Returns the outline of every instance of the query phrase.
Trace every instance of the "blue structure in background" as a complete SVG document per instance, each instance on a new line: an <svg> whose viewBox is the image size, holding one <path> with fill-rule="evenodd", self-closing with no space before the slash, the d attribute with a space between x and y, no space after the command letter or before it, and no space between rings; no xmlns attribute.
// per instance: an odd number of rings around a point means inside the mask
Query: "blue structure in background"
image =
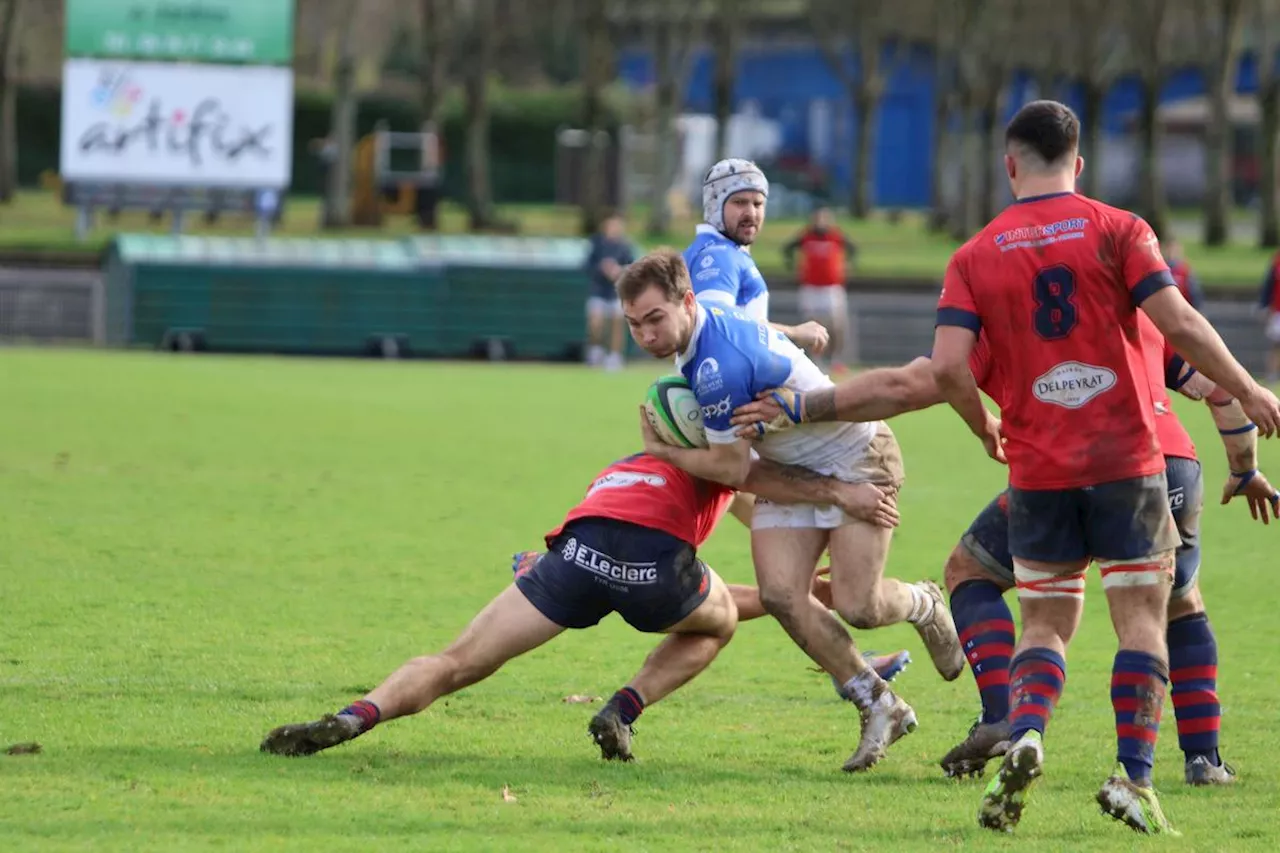
<svg viewBox="0 0 1280 853"><path fill-rule="evenodd" d="M783 138L781 156L805 160L826 170L837 198L847 198L850 184L851 154L857 137L852 105L844 86L831 72L822 54L816 48L789 45L784 47L757 46L741 51L733 110L749 100L758 105L760 114L781 124ZM897 66L882 98L873 164L876 207L921 208L929 206L933 125L933 69L930 55L921 51ZM1135 79L1123 79L1111 89L1104 105L1106 131L1112 135L1127 130L1127 121L1140 105L1140 89ZM704 49L696 54L687 88L685 111L713 113L712 95L713 53ZM618 74L626 84L640 89L653 83L652 65L646 52L630 50L621 57ZM1162 104L1206 93L1200 73L1190 68L1172 76L1162 94ZM1236 91L1251 94L1257 87L1257 63L1248 55L1241 64ZM1032 82L1024 76L1013 79L1008 118L1032 90ZM830 121L815 119L815 101L830 104ZM1081 108L1078 90L1066 98L1075 109Z"/></svg>

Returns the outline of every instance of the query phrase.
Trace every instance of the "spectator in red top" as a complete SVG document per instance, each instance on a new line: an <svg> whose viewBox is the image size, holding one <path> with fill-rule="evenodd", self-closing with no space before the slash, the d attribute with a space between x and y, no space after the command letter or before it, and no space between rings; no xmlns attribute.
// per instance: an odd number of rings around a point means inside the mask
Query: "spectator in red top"
<svg viewBox="0 0 1280 853"><path fill-rule="evenodd" d="M1280 285L1280 253L1273 258L1264 278L1260 296L1260 305L1267 317L1265 334L1269 344L1266 367L1268 383L1273 384L1280 382Z"/></svg>
<svg viewBox="0 0 1280 853"><path fill-rule="evenodd" d="M802 319L817 321L830 329L831 368L835 372L844 371L843 358L849 320L845 287L849 264L856 253L856 245L840 231L829 208L821 207L815 210L810 224L783 248L787 268L795 270L795 252L800 250L799 287L799 305Z"/></svg>
<svg viewBox="0 0 1280 853"><path fill-rule="evenodd" d="M1186 260L1181 243L1176 238L1170 237L1161 241L1161 251L1165 258L1177 287L1187 302L1199 311L1203 312L1204 294L1199 282Z"/></svg>

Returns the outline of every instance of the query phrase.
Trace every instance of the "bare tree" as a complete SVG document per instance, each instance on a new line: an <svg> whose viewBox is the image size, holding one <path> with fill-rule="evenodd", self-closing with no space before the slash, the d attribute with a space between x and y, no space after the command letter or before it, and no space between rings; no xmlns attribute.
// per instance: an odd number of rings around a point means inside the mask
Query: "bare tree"
<svg viewBox="0 0 1280 853"><path fill-rule="evenodd" d="M330 137L325 146L326 155L329 160L323 222L324 228L342 228L350 225L352 209L352 162L357 104L355 85L356 68L354 24L361 9L361 0L344 0L333 7L335 15L332 24L338 34L338 53L333 72L333 92Z"/></svg>
<svg viewBox="0 0 1280 853"><path fill-rule="evenodd" d="M1276 73L1276 60L1280 45L1280 0L1257 0L1254 23L1257 29L1258 96L1260 111L1260 198L1259 243L1263 248L1280 246L1280 218L1277 201L1277 158L1280 154L1280 77Z"/></svg>
<svg viewBox="0 0 1280 853"><path fill-rule="evenodd" d="M1221 246L1227 241L1232 200L1231 176L1232 172L1234 129L1229 110L1231 101L1235 94L1238 69L1243 49L1243 36L1246 8L1244 0L1197 0L1194 7L1198 37L1192 41L1198 48L1195 52L1196 64L1204 75L1210 110L1205 130L1205 153L1204 242L1208 245Z"/></svg>
<svg viewBox="0 0 1280 853"><path fill-rule="evenodd" d="M0 203L7 203L11 201L17 186L17 145L16 114L18 33L21 26L22 10L22 0L5 0L0 9Z"/></svg>
<svg viewBox="0 0 1280 853"><path fill-rule="evenodd" d="M1010 74L1016 62L1015 41L1021 3L1017 0L961 0L956 12L965 19L964 37L960 44L958 67L959 96L962 114L963 151L961 163L961 194L957 216L951 222L953 237L966 240L980 224L994 216L997 174L997 158L990 152L997 149L997 121Z"/></svg>
<svg viewBox="0 0 1280 853"><path fill-rule="evenodd" d="M813 32L830 69L846 90L853 106L857 133L853 154L849 210L856 218L864 218L870 214L874 201L874 155L879 110L892 68L885 70L882 61L882 51L892 40L895 56L902 56L901 33L897 28L901 8L901 0L865 0L857 4L844 0L813 0L810 5L810 15Z"/></svg>
<svg viewBox="0 0 1280 853"><path fill-rule="evenodd" d="M454 0L421 0L420 7L422 35L421 44L421 89L420 98L423 122L437 122L444 98L448 91L451 54L449 47L451 43L455 15Z"/></svg>
<svg viewBox="0 0 1280 853"><path fill-rule="evenodd" d="M933 70L934 84L931 168L931 206L930 229L936 231L944 230L952 216L946 190L946 168L952 160L954 137L951 127L952 116L961 108L961 88L957 82L960 45L964 42L975 10L972 3L957 3L953 9L940 3L933 6L930 37L933 51Z"/></svg>
<svg viewBox="0 0 1280 853"><path fill-rule="evenodd" d="M459 37L457 41L460 52L465 100L466 150L465 156L467 185L466 202L471 230L484 230L495 224L491 178L489 137L490 131L489 80L497 46L499 23L495 0L462 0L459 10Z"/></svg>
<svg viewBox="0 0 1280 853"><path fill-rule="evenodd" d="M717 124L715 145L716 159L728 158L728 132L733 109L733 95L736 82L736 72L739 45L750 0L716 0L716 12L712 26L712 42L715 60L713 86L713 109Z"/></svg>
<svg viewBox="0 0 1280 853"><path fill-rule="evenodd" d="M1158 115L1160 94L1173 69L1177 53L1174 41L1177 34L1178 11L1164 0L1127 0L1121 5L1128 41L1138 74L1142 102L1139 114L1139 171L1138 210L1159 236L1168 234L1169 221L1162 172L1159 159L1163 138L1163 131Z"/></svg>
<svg viewBox="0 0 1280 853"><path fill-rule="evenodd" d="M704 5L700 0L649 0L636 8L643 24L648 30L656 77L655 108L656 163L647 230L652 237L666 233L670 222L670 212L667 195L674 181L678 165L677 137L675 119L683 100L693 50L698 41L706 15Z"/></svg>
<svg viewBox="0 0 1280 853"><path fill-rule="evenodd" d="M581 225L584 234L596 231L602 214L605 164L604 149L598 141L604 129L605 108L604 99L605 88L615 75L616 55L609 24L609 13L604 0L587 0L579 5L579 30L582 41L583 123L588 135L584 173Z"/></svg>
<svg viewBox="0 0 1280 853"><path fill-rule="evenodd" d="M1099 197L1102 159L1105 136L1103 105L1108 92L1126 68L1126 57L1119 17L1122 6L1111 0L1073 0L1068 9L1073 22L1063 29L1069 40L1065 66L1081 86L1082 106L1080 117L1083 131L1082 152L1086 159L1086 166L1081 178L1081 191L1091 197Z"/></svg>

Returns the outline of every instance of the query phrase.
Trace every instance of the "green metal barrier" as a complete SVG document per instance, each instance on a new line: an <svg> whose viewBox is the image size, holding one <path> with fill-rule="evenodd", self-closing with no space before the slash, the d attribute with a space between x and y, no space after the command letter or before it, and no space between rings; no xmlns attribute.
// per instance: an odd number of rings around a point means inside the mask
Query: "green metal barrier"
<svg viewBox="0 0 1280 853"><path fill-rule="evenodd" d="M543 359L576 358L583 338L586 240L466 236L417 237L400 240L341 240L222 238L158 235L122 235L113 243L106 262L108 343L121 346L196 347L217 351L250 351L356 355L376 351L388 341L414 355L461 357L483 354L496 345L508 356Z"/></svg>

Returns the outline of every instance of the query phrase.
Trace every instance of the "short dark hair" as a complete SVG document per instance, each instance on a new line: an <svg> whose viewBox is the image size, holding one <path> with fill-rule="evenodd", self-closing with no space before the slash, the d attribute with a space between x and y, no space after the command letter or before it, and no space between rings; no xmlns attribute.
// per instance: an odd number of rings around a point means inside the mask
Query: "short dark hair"
<svg viewBox="0 0 1280 853"><path fill-rule="evenodd" d="M625 268L614 284L619 298L622 302L632 302L652 286L659 287L667 301L679 301L693 288L688 270L681 253L669 248L659 248L645 255Z"/></svg>
<svg viewBox="0 0 1280 853"><path fill-rule="evenodd" d="M1005 136L1006 146L1016 144L1036 155L1047 165L1059 164L1066 157L1074 155L1078 148L1080 125L1076 114L1067 105L1051 100L1036 100L1021 107L1007 126Z"/></svg>

